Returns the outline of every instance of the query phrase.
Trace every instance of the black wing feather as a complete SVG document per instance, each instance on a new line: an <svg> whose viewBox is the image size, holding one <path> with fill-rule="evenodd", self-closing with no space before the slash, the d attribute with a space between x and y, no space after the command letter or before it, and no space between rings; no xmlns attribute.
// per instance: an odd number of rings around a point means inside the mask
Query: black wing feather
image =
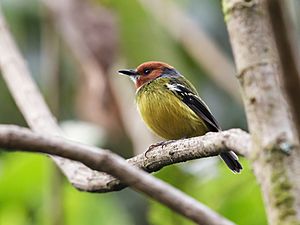
<svg viewBox="0 0 300 225"><path fill-rule="evenodd" d="M185 104L191 109L201 118L202 118L208 127L210 131L214 131L216 132L221 130L221 129L218 123L207 107L201 99L195 94L190 90L184 86L180 84L171 84L175 87L171 90L177 94L175 95L180 96L180 97Z"/></svg>
<svg viewBox="0 0 300 225"><path fill-rule="evenodd" d="M181 100L201 118L202 118L205 123L209 129L211 131L216 132L221 131L221 129L218 123L205 104L191 87L191 89L187 88L186 85L189 87L188 83L184 84L185 83L182 84L177 80L173 82L171 82L169 87L167 84L167 88L172 91L175 95L181 98ZM236 173L239 173L242 169L242 165L238 162L238 158L234 152L232 151L228 151L230 152L224 152L220 153L220 156L231 170Z"/></svg>

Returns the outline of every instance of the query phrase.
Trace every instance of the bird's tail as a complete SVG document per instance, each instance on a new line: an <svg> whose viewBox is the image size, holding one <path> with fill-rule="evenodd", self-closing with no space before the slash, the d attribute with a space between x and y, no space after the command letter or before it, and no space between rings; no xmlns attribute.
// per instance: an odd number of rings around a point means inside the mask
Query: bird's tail
<svg viewBox="0 0 300 225"><path fill-rule="evenodd" d="M238 156L232 151L228 151L230 152L226 152L220 153L220 157L223 159L226 164L234 173L238 173L242 170L242 166L239 162L238 160Z"/></svg>

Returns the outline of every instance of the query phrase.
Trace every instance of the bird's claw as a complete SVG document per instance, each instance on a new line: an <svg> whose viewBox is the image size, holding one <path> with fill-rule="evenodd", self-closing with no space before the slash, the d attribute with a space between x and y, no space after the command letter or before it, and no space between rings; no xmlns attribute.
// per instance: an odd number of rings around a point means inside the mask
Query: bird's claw
<svg viewBox="0 0 300 225"><path fill-rule="evenodd" d="M166 140L168 141L163 141L153 144L150 145L144 154L146 158L148 158L147 155L150 151L151 151L156 147L162 146L160 147L164 148L167 144L169 144L175 141L176 140Z"/></svg>

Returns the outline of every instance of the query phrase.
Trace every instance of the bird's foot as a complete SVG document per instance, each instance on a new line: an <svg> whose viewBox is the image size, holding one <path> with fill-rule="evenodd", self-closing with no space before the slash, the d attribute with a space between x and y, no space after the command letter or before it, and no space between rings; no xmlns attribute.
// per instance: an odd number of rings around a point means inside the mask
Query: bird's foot
<svg viewBox="0 0 300 225"><path fill-rule="evenodd" d="M177 140L166 140L168 141L163 141L153 144L150 145L144 154L146 158L148 158L147 155L150 151L151 151L156 147L162 146L160 147L164 148L167 144L169 144Z"/></svg>

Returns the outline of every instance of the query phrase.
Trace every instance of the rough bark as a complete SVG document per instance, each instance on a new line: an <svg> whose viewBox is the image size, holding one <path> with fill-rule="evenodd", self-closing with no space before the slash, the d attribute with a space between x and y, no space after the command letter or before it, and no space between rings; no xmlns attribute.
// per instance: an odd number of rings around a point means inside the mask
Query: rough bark
<svg viewBox="0 0 300 225"><path fill-rule="evenodd" d="M268 219L270 224L300 224L300 169L299 165L300 159L300 151L294 131L294 127L290 118L289 111L281 89L279 84L278 79L282 72L280 67L270 23L267 12L265 0L223 0L223 9L232 46L238 73L237 77L241 85L241 89L249 127L253 143L253 149L250 156L257 179L260 183L264 198Z"/></svg>
<svg viewBox="0 0 300 225"><path fill-rule="evenodd" d="M283 71L281 79L290 106L297 130L298 136L298 141L300 141L300 99L299 101L300 93L300 89L299 60L299 56L298 45L296 44L295 37L296 37L292 21L287 11L287 7L286 6L287 2L278 0L268 0L268 6L276 44L279 54L281 65Z"/></svg>

